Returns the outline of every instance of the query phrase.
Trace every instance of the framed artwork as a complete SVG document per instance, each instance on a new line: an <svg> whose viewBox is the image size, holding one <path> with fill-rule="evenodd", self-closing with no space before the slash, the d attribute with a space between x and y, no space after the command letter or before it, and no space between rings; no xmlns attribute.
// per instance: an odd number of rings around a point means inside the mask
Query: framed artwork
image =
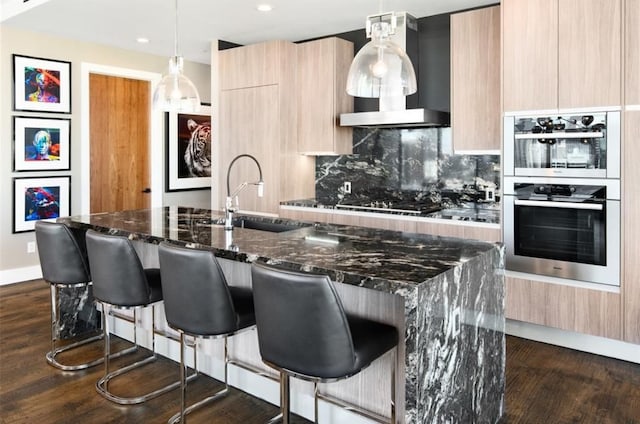
<svg viewBox="0 0 640 424"><path fill-rule="evenodd" d="M29 111L63 113L71 113L71 62L24 56L13 54L13 105L15 111Z"/></svg>
<svg viewBox="0 0 640 424"><path fill-rule="evenodd" d="M14 171L70 170L70 119L29 117L15 116L13 120L14 148Z"/></svg>
<svg viewBox="0 0 640 424"><path fill-rule="evenodd" d="M211 151L211 106L202 104L201 113L191 114L168 112L166 117L166 192L199 189L211 189Z"/></svg>
<svg viewBox="0 0 640 424"><path fill-rule="evenodd" d="M25 232L34 230L36 220L53 220L59 217L70 216L70 176L59 176L57 177L43 177L13 178L13 184L14 191L13 196L14 209L13 214L13 233Z"/></svg>

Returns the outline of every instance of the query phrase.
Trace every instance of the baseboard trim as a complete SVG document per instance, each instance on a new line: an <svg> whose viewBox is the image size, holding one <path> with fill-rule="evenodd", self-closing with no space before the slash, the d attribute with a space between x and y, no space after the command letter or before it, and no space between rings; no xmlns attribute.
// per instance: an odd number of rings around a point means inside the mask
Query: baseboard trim
<svg viewBox="0 0 640 424"><path fill-rule="evenodd" d="M34 266L4 270L0 270L0 286L5 285L21 282L33 280L42 278L42 273L41 269L39 265Z"/></svg>
<svg viewBox="0 0 640 424"><path fill-rule="evenodd" d="M613 358L640 364L640 345L633 344L617 340L558 329L514 320L507 320L506 325L506 332L507 334L532 340L564 347L576 350Z"/></svg>

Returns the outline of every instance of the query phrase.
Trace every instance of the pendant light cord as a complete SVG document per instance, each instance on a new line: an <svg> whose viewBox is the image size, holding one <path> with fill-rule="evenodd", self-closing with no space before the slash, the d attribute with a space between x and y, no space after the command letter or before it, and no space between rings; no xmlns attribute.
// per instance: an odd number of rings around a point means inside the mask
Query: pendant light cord
<svg viewBox="0 0 640 424"><path fill-rule="evenodd" d="M174 33L174 56L177 57L178 55L178 0L174 0L175 12Z"/></svg>

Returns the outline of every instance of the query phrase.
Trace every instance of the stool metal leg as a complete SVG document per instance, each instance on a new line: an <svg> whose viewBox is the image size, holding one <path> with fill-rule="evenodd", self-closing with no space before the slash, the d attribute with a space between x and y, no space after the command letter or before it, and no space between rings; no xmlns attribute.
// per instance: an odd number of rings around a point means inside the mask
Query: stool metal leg
<svg viewBox="0 0 640 424"><path fill-rule="evenodd" d="M396 375L397 347L392 350L391 369L391 424L396 424L396 410L395 406L396 400Z"/></svg>
<svg viewBox="0 0 640 424"><path fill-rule="evenodd" d="M105 348L105 373L103 377L96 382L96 390L105 398L116 403L125 405L138 404L154 398L177 388L180 387L180 381L174 382L163 387L143 395L135 397L126 397L116 396L108 390L108 385L111 380L130 371L155 361L157 357L154 350L150 356L126 366L110 372L109 356L110 350L110 334L108 320L105 312L104 316ZM130 349L137 349L137 338L136 333L137 327L136 308L134 308L134 346ZM155 346L155 333L152 328L152 346ZM110 306L102 304L104 309L110 309ZM152 309L152 315L155 318L154 310ZM194 374L189 378L195 378ZM152 308L156 306L152 305Z"/></svg>
<svg viewBox="0 0 640 424"><path fill-rule="evenodd" d="M59 304L58 300L59 296L59 287L55 284L50 284L51 302L51 350L46 355L46 359L49 364L59 369L66 371L73 371L86 369L102 363L104 359L103 356L92 361L86 363L74 365L68 365L60 363L56 357L59 354L76 348L102 339L103 335L101 334L86 338L76 342L60 347L57 346L58 334ZM79 285L82 287L87 285Z"/></svg>
<svg viewBox="0 0 640 424"><path fill-rule="evenodd" d="M181 411L173 416L168 420L168 424L174 424L179 422L185 424L187 415L193 411L222 397L229 393L228 376L228 365L229 361L228 356L228 339L226 335L224 338L224 383L225 387L217 392L208 397L201 400L186 408L185 409L186 399L186 390L188 378L185 378L187 371L187 366L184 360L186 344L184 338L184 333L180 331L181 357L181 389L182 393L181 398ZM194 342L194 367L196 363L196 345ZM197 375L197 366L196 371L195 375Z"/></svg>
<svg viewBox="0 0 640 424"><path fill-rule="evenodd" d="M314 380L314 424L318 424L318 382Z"/></svg>
<svg viewBox="0 0 640 424"><path fill-rule="evenodd" d="M290 391L289 387L290 379L289 375L284 371L280 370L280 408L281 412L279 414L268 421L267 424L273 424L279 422L286 424L290 424Z"/></svg>

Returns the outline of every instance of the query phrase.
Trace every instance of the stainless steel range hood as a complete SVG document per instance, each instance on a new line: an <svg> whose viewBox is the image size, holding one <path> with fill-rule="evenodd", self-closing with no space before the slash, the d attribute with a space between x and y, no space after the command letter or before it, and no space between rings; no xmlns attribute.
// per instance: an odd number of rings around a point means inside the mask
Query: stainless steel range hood
<svg viewBox="0 0 640 424"><path fill-rule="evenodd" d="M340 125L354 127L397 127L401 128L412 127L437 127L448 126L450 122L450 116L448 112L419 108L413 108L407 109L407 98L403 96L386 97L382 96L379 100L379 111L373 111L340 114ZM405 50L415 68L418 61L418 30L416 18L405 12L395 12L396 20L395 33L390 36L391 40Z"/></svg>
<svg viewBox="0 0 640 424"><path fill-rule="evenodd" d="M363 127L397 127L401 128L410 127L440 127L449 125L449 113L440 111L418 108L420 109L410 109L386 111L363 112L343 114L340 115L340 126Z"/></svg>

